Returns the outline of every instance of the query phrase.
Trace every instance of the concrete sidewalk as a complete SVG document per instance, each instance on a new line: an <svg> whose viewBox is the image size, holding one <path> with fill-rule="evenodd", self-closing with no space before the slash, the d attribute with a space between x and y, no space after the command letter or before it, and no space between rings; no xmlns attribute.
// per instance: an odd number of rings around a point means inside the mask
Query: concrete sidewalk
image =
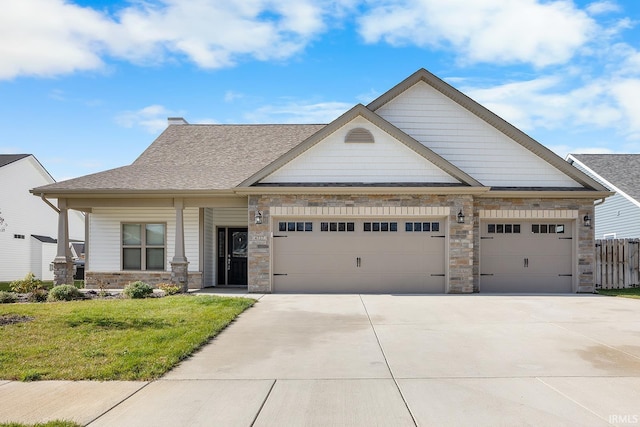
<svg viewBox="0 0 640 427"><path fill-rule="evenodd" d="M524 296L508 295L412 296L404 295L266 295L212 342L157 382L0 382L0 421L40 422L50 419L69 419L92 426L180 426L395 425L487 425L562 425L573 426L640 425L640 300L583 295Z"/></svg>

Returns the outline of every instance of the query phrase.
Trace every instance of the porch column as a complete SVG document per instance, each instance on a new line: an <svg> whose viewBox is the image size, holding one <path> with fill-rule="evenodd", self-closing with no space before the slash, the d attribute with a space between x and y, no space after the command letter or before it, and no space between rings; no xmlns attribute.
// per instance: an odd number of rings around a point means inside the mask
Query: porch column
<svg viewBox="0 0 640 427"><path fill-rule="evenodd" d="M184 228L183 211L184 207L184 203L183 199L174 199L174 206L176 210L175 241L175 245L174 256L171 262L171 277L174 284L181 286L183 292L188 292L188 261L185 255Z"/></svg>
<svg viewBox="0 0 640 427"><path fill-rule="evenodd" d="M57 254L53 261L54 267L54 285L69 284L73 284L73 263L71 257L69 245L68 220L68 212L66 199L58 199L58 206L59 211L58 218L57 252Z"/></svg>

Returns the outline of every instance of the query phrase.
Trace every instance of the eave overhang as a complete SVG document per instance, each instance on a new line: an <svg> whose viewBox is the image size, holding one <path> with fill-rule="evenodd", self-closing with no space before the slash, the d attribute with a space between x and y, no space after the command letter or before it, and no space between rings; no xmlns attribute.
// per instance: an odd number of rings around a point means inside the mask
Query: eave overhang
<svg viewBox="0 0 640 427"><path fill-rule="evenodd" d="M298 194L341 195L382 195L405 194L433 194L437 195L458 194L470 194L474 195L483 194L491 189L488 187L475 187L471 186L449 187L438 186L436 187L428 187L424 186L416 187L383 186L339 186L335 187L319 186L268 186L243 187L239 187L235 189L235 193L239 195Z"/></svg>
<svg viewBox="0 0 640 427"><path fill-rule="evenodd" d="M526 190L510 189L508 190L492 189L490 191L480 194L476 197L485 198L501 198L556 199L591 199L595 200L599 199L603 199L616 193L606 191L586 190L547 190L543 189L537 190Z"/></svg>

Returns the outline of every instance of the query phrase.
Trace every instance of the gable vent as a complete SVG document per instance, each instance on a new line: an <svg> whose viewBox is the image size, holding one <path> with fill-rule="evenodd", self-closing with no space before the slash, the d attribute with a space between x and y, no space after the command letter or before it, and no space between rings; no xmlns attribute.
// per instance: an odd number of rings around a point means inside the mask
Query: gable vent
<svg viewBox="0 0 640 427"><path fill-rule="evenodd" d="M362 128L354 128L348 132L345 138L345 143L375 143L374 138L372 134L369 130Z"/></svg>

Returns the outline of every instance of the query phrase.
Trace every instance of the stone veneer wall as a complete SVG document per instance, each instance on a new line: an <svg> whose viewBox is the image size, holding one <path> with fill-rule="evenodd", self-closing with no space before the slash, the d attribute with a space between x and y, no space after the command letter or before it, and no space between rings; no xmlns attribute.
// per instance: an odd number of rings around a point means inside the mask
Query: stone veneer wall
<svg viewBox="0 0 640 427"><path fill-rule="evenodd" d="M474 257L473 273L474 279L474 292L478 292L479 284L479 261L480 233L478 217L480 210L578 210L577 227L578 247L576 256L578 264L578 292L594 292L595 244L593 224L594 208L592 199L558 199L490 198L479 198L475 200L473 233ZM588 214L592 219L592 227L583 227L582 218Z"/></svg>
<svg viewBox="0 0 640 427"><path fill-rule="evenodd" d="M473 197L469 195L449 195L445 196L431 195L266 195L256 196L249 196L248 207L249 211L248 274L248 291L253 292L271 292L271 281L270 258L271 250L270 209L277 206L282 207L422 207L426 206L437 207L445 206L450 208L449 221L449 272L448 293L473 293L473 269L474 265L473 246L473 224L469 221L459 225L455 220L460 209L469 217L473 207ZM262 212L263 224L255 224L255 214L258 210Z"/></svg>
<svg viewBox="0 0 640 427"><path fill-rule="evenodd" d="M154 286L163 283L171 283L172 271L131 271L109 272L103 272L87 271L85 274L85 288L90 289L97 289L101 288L108 289L122 289L128 284L139 280ZM188 285L189 289L202 289L202 272L188 272Z"/></svg>

